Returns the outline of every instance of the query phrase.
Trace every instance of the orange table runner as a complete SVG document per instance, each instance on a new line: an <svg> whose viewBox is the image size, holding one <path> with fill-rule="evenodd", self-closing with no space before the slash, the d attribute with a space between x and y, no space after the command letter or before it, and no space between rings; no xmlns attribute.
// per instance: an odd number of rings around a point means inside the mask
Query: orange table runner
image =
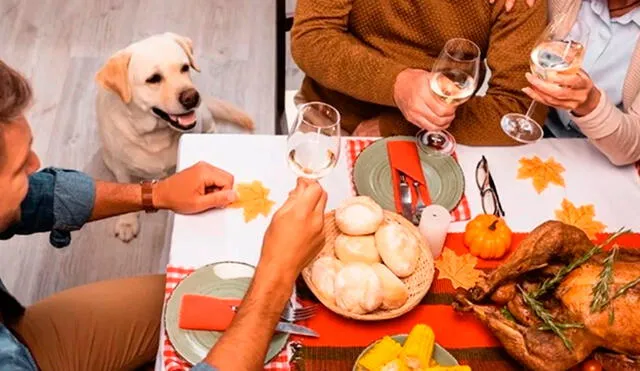
<svg viewBox="0 0 640 371"><path fill-rule="evenodd" d="M470 365L473 370L487 370L494 371L523 369L503 349L487 328L470 313L456 313L451 306L455 291L449 280L437 280L437 274L429 293L415 309L401 317L389 321L371 322L362 322L346 319L322 307L317 315L303 324L316 330L321 336L317 339L299 338L303 345L300 364L303 371L334 371L351 370L359 353L372 342L386 335L405 334L417 323L425 323L432 327L436 335L436 341L454 355L460 363ZM469 251L463 246L463 233L452 233L447 237L446 246L460 255ZM620 238L617 243L624 246L640 246L640 234L630 234ZM490 271L500 264L502 260L492 261L480 260L476 268ZM299 296L309 301L317 301L301 282L299 286ZM516 248L527 234L521 233L514 233L511 252ZM602 235L597 240L603 241L607 236Z"/></svg>

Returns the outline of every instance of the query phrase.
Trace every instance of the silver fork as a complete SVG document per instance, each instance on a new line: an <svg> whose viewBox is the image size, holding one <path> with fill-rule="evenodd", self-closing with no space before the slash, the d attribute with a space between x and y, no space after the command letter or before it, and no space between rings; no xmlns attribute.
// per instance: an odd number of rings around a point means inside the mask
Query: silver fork
<svg viewBox="0 0 640 371"><path fill-rule="evenodd" d="M318 305L314 304L309 306L293 309L293 307L289 302L281 314L281 319L288 322L295 322L304 320L309 319L314 316L317 310ZM239 308L238 306L231 306L232 311L237 312Z"/></svg>
<svg viewBox="0 0 640 371"><path fill-rule="evenodd" d="M420 223L421 215L423 210L426 206L422 200L420 191L419 186L420 186L419 182L415 181L413 183L413 187L415 188L417 196L417 201L415 213L413 217L413 223L417 225L418 224Z"/></svg>
<svg viewBox="0 0 640 371"><path fill-rule="evenodd" d="M400 173L400 185L399 183L400 198L402 209L402 215L408 220L412 220L414 215L413 214L412 199L412 195L407 182L404 174Z"/></svg>
<svg viewBox="0 0 640 371"><path fill-rule="evenodd" d="M310 318L314 316L317 310L318 306L317 304L310 305L305 307L295 308L289 303L285 308L281 315L281 319L289 322L293 322L305 320Z"/></svg>

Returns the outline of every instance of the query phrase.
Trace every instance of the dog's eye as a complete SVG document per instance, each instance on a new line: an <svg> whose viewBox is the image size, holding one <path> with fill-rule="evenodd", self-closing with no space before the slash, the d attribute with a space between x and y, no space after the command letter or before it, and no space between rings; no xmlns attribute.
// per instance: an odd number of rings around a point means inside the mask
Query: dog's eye
<svg viewBox="0 0 640 371"><path fill-rule="evenodd" d="M181 72L184 73L188 72L190 68L189 65L185 64L184 64L181 69Z"/></svg>
<svg viewBox="0 0 640 371"><path fill-rule="evenodd" d="M156 84L162 81L162 77L161 75L156 73L157 74L154 74L146 80L146 82L152 84Z"/></svg>

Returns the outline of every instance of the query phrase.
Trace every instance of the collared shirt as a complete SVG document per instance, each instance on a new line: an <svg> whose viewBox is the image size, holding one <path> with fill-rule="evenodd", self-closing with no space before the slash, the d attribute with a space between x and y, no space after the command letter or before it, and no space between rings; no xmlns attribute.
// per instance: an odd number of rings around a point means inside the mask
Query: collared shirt
<svg viewBox="0 0 640 371"><path fill-rule="evenodd" d="M27 234L50 231L50 241L54 246L61 247L67 246L70 242L70 231L77 230L89 220L93 208L95 197L95 183L88 175L73 171L49 168L33 174L29 178L29 189L26 196L21 205L21 220L7 230L0 233L0 238L7 239L16 234ZM38 369L27 347L16 339L13 335L4 325L0 324L0 370L34 370ZM0 290L6 290L0 279Z"/></svg>
<svg viewBox="0 0 640 371"><path fill-rule="evenodd" d="M60 248L70 244L70 232L81 228L90 218L95 200L95 184L92 178L85 174L76 171L48 168L29 176L29 190L21 205L21 220L7 230L0 233L0 239L7 239L17 234L29 234L50 231L50 241L53 246ZM0 371L37 371L37 366L27 347L18 340L4 325L0 324ZM217 371L207 364L202 363L193 367L192 371ZM5 287L0 279L0 290L6 291Z"/></svg>
<svg viewBox="0 0 640 371"><path fill-rule="evenodd" d="M606 0L583 0L578 17L587 27L590 31L583 63L583 68L589 75L596 86L603 90L610 101L618 107L622 105L624 83L635 47L640 36L640 7L620 17L614 18L610 17L608 6ZM558 116L550 115L547 124L552 133L559 137L568 137L580 136L580 132L572 122L572 115L567 110L556 110ZM569 35L576 32L575 25Z"/></svg>

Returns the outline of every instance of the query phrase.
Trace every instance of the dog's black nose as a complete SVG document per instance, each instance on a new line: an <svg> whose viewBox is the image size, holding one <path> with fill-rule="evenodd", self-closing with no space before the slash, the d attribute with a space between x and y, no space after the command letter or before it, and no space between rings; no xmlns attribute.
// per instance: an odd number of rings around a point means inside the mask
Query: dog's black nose
<svg viewBox="0 0 640 371"><path fill-rule="evenodd" d="M196 107L200 102L200 98L199 94L197 90L193 88L189 88L181 92L179 96L179 102L186 110L190 110Z"/></svg>

